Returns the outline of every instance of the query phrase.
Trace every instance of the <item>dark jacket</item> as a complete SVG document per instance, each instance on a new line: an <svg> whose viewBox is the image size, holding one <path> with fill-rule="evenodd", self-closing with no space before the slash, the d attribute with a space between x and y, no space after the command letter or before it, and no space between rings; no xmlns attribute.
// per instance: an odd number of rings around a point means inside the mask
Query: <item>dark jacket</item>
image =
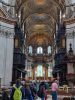
<svg viewBox="0 0 75 100"><path fill-rule="evenodd" d="M10 100L14 100L13 97L15 90L14 86L10 92ZM24 94L23 87L21 88L22 96L22 100L24 99ZM16 85L17 88L21 86L18 86Z"/></svg>
<svg viewBox="0 0 75 100"><path fill-rule="evenodd" d="M2 100L9 100L9 99L8 95L6 91L3 91L2 94Z"/></svg>
<svg viewBox="0 0 75 100"><path fill-rule="evenodd" d="M42 85L39 89L38 93L37 93L40 98L46 97L45 96L45 87L43 86Z"/></svg>
<svg viewBox="0 0 75 100"><path fill-rule="evenodd" d="M24 99L31 100L33 100L32 94L30 89L25 88L25 94L24 92L25 96L24 94Z"/></svg>

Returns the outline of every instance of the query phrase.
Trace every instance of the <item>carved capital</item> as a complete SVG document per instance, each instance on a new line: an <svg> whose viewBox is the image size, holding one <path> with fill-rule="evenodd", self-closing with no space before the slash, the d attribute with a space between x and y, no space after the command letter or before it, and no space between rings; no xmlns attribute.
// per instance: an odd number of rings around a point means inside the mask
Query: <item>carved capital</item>
<svg viewBox="0 0 75 100"><path fill-rule="evenodd" d="M13 38L14 36L14 30L13 32L6 30L8 31L2 30L0 30L0 36L8 37L9 38Z"/></svg>
<svg viewBox="0 0 75 100"><path fill-rule="evenodd" d="M70 32L72 33L66 33L67 38L71 39L75 37L75 32Z"/></svg>

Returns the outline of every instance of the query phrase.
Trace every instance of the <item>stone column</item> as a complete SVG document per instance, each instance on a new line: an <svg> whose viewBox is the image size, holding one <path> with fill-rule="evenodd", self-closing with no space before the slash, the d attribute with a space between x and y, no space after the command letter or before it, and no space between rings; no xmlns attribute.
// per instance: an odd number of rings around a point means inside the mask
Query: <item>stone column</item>
<svg viewBox="0 0 75 100"><path fill-rule="evenodd" d="M5 85L9 86L11 81L12 81L12 75L13 61L13 54L14 40L13 38L14 34L14 25L7 24L2 22L0 22L1 26L0 27L0 49L1 47L0 52L0 67L1 65L0 70L0 77L2 78L1 81L1 85Z"/></svg>

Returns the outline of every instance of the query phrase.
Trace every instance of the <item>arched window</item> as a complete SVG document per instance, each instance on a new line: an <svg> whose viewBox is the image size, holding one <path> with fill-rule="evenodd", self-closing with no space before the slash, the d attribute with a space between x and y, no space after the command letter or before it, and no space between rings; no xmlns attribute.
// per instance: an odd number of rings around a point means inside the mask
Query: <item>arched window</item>
<svg viewBox="0 0 75 100"><path fill-rule="evenodd" d="M29 46L29 54L32 54L32 46Z"/></svg>
<svg viewBox="0 0 75 100"><path fill-rule="evenodd" d="M48 46L48 54L51 54L51 46Z"/></svg>
<svg viewBox="0 0 75 100"><path fill-rule="evenodd" d="M37 54L42 54L43 52L43 48L42 47L38 47L37 50Z"/></svg>

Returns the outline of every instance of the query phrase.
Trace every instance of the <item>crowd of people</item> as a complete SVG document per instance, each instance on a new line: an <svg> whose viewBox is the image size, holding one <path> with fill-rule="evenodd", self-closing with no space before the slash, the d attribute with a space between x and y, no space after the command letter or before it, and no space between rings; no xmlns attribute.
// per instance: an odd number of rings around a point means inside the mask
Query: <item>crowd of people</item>
<svg viewBox="0 0 75 100"><path fill-rule="evenodd" d="M41 100L47 100L47 91L45 91L49 88L48 84L47 84L43 81L39 83L35 82L28 82L24 80L20 81L22 80L17 79L15 83L15 85L14 83L11 89L10 88L9 97L7 94L5 90L6 89L3 89L2 96L2 100L37 100L37 99L39 96ZM52 86L52 100L57 100L57 91L58 87L56 83L56 81L53 82L51 88Z"/></svg>

